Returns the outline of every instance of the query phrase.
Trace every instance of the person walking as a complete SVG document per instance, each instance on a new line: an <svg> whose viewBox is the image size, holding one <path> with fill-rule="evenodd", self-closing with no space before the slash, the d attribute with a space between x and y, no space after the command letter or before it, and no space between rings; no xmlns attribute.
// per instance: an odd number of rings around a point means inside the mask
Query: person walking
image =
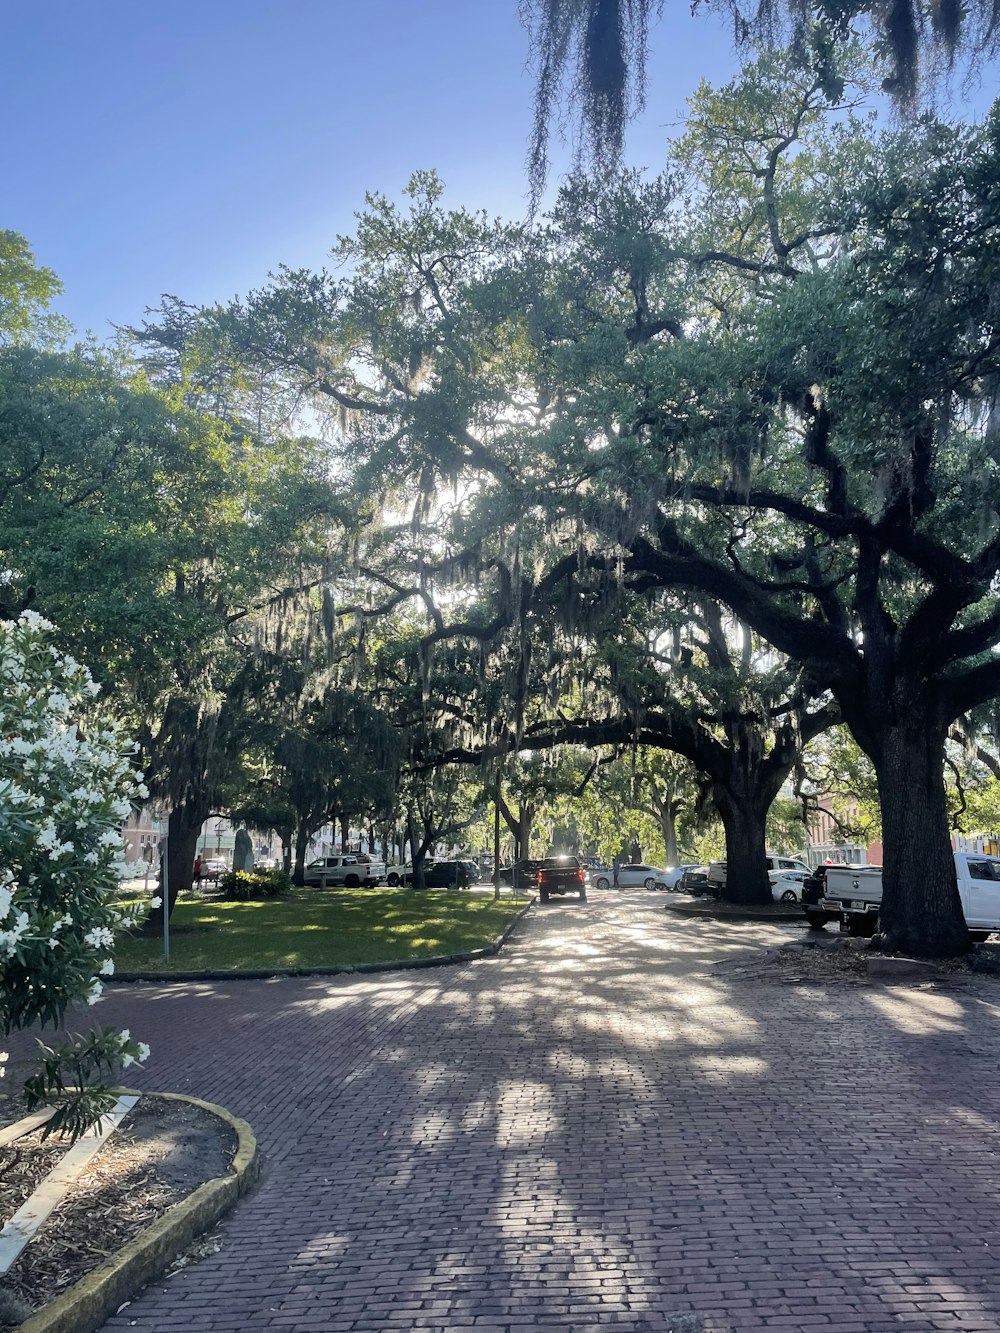
<svg viewBox="0 0 1000 1333"><path fill-rule="evenodd" d="M200 854L196 856L193 867L193 883L200 889L202 881L202 860Z"/></svg>
<svg viewBox="0 0 1000 1333"><path fill-rule="evenodd" d="M622 863L620 855L616 855L613 862L613 884L615 889L619 888L619 878L621 865Z"/></svg>

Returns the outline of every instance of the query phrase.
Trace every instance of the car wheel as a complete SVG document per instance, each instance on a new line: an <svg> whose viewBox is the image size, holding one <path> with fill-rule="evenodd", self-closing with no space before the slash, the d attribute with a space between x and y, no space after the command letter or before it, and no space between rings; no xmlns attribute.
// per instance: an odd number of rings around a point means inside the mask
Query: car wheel
<svg viewBox="0 0 1000 1333"><path fill-rule="evenodd" d="M827 923L827 916L823 913L806 911L806 919L811 929L823 929Z"/></svg>
<svg viewBox="0 0 1000 1333"><path fill-rule="evenodd" d="M656 882L654 877L645 878L644 885L647 890L654 890L656 887Z"/></svg>
<svg viewBox="0 0 1000 1333"><path fill-rule="evenodd" d="M539 898L542 903L549 903L549 894L548 890L540 889L539 892Z"/></svg>
<svg viewBox="0 0 1000 1333"><path fill-rule="evenodd" d="M587 902L587 895L585 889L581 889L579 896L581 902Z"/></svg>
<svg viewBox="0 0 1000 1333"><path fill-rule="evenodd" d="M869 938L875 934L877 927L877 921L872 919L869 915L852 915L848 922L848 934L853 937Z"/></svg>
<svg viewBox="0 0 1000 1333"><path fill-rule="evenodd" d="M610 888L610 881L605 877L599 877L596 882L597 889L606 890Z"/></svg>
<svg viewBox="0 0 1000 1333"><path fill-rule="evenodd" d="M786 889L781 896L781 902L788 903L794 903L798 901L795 891L791 889Z"/></svg>
<svg viewBox="0 0 1000 1333"><path fill-rule="evenodd" d="M360 886L360 880L358 876L354 874L350 874L345 877L345 886L349 888L356 888Z"/></svg>
<svg viewBox="0 0 1000 1333"><path fill-rule="evenodd" d="M387 885L391 887L398 887L400 883L400 879L398 875L393 873L387 876Z"/></svg>

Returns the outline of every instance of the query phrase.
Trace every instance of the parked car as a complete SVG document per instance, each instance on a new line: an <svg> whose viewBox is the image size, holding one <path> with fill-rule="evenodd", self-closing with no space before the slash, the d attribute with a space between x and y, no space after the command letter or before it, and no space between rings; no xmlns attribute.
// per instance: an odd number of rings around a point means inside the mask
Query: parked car
<svg viewBox="0 0 1000 1333"><path fill-rule="evenodd" d="M479 868L473 860L441 860L436 862L424 873L424 886L428 888L467 888L471 885L479 882L480 875Z"/></svg>
<svg viewBox="0 0 1000 1333"><path fill-rule="evenodd" d="M668 867L665 869L664 882L665 888L671 891L678 891L680 887L680 882L683 875L687 870L697 868L693 863L686 863L675 867Z"/></svg>
<svg viewBox="0 0 1000 1333"><path fill-rule="evenodd" d="M221 876L228 873L229 867L224 860L212 858L201 862L200 873L202 880L213 880L217 881Z"/></svg>
<svg viewBox="0 0 1000 1333"><path fill-rule="evenodd" d="M561 855L543 859L537 872L538 895L541 902L546 903L552 894L563 895L569 893L576 893L582 903L586 901L587 872L576 856Z"/></svg>
<svg viewBox="0 0 1000 1333"><path fill-rule="evenodd" d="M537 885L537 873L543 862L540 858L524 858L515 862L513 866L501 866L500 875L500 883L504 886L510 886L518 890L532 891Z"/></svg>
<svg viewBox="0 0 1000 1333"><path fill-rule="evenodd" d="M679 892L700 896L708 894L708 865L699 865L687 868L681 878L679 885Z"/></svg>
<svg viewBox="0 0 1000 1333"><path fill-rule="evenodd" d="M804 883L810 878L810 874L801 870L786 870L771 879L772 899L777 902L792 903L801 901Z"/></svg>
<svg viewBox="0 0 1000 1333"><path fill-rule="evenodd" d="M381 877L381 862L373 862L369 857L358 854L340 854L317 858L307 865L304 872L304 885L312 887L342 887L355 888L364 885L369 887L377 885Z"/></svg>
<svg viewBox="0 0 1000 1333"><path fill-rule="evenodd" d="M787 857L768 851L765 858L766 868L772 884L779 875L795 871L807 877L811 872L809 866L800 860L791 857ZM725 860L710 863L708 870L708 893L721 898L727 882L727 864Z"/></svg>
<svg viewBox="0 0 1000 1333"><path fill-rule="evenodd" d="M806 919L811 928L821 929L829 922L838 922L840 918L840 911L825 906L824 902L826 891L827 872L831 868L822 863L815 868L810 876L804 881L801 892L801 901Z"/></svg>
<svg viewBox="0 0 1000 1333"><path fill-rule="evenodd" d="M650 889L666 886L666 870L645 864L623 865L619 868L618 881L618 888L644 887ZM601 870L592 874L592 881L598 889L607 889L614 886L614 870Z"/></svg>
<svg viewBox="0 0 1000 1333"><path fill-rule="evenodd" d="M411 861L389 865L385 870L385 881L388 886L393 887L412 883L413 867ZM427 857L423 863L425 874L434 863L433 858Z"/></svg>

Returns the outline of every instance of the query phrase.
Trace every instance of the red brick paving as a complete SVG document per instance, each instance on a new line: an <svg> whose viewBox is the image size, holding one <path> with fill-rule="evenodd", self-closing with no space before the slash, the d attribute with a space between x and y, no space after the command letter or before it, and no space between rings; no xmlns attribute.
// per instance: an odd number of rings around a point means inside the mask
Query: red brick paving
<svg viewBox="0 0 1000 1333"><path fill-rule="evenodd" d="M662 899L640 893L535 909L500 958L460 967L383 976L114 989L97 1009L100 1020L128 1026L155 1048L145 1085L209 1097L251 1121L265 1154L264 1180L223 1226L220 1252L157 1283L105 1326L116 1333L234 1333L248 1331L470 1330L474 1333L615 1329L641 1333L691 1327L673 1316L697 1314L705 1330L794 1330L837 1333L1000 1329L1000 987L979 979L945 989L751 982L718 962L788 936L792 928L684 920L661 911Z"/></svg>

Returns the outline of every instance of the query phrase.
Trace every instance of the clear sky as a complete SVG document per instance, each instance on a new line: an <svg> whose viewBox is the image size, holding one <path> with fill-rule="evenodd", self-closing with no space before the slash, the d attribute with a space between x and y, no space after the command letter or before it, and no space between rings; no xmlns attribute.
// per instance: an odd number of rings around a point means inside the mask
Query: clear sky
<svg viewBox="0 0 1000 1333"><path fill-rule="evenodd" d="M525 159L533 99L527 37L518 20L515 0L91 0L8 0L4 7L5 75L0 100L4 137L0 225L26 234L39 261L55 269L66 286L58 308L79 327L105 336L113 323L135 322L163 291L200 303L224 300L260 284L278 263L321 266L337 233L348 231L368 189L396 195L414 168L435 167L447 184L449 201L518 217L525 211ZM628 159L656 168L667 136L701 76L718 83L735 70L729 29L720 20L690 16L683 3L652 29L649 111L628 133Z"/></svg>

